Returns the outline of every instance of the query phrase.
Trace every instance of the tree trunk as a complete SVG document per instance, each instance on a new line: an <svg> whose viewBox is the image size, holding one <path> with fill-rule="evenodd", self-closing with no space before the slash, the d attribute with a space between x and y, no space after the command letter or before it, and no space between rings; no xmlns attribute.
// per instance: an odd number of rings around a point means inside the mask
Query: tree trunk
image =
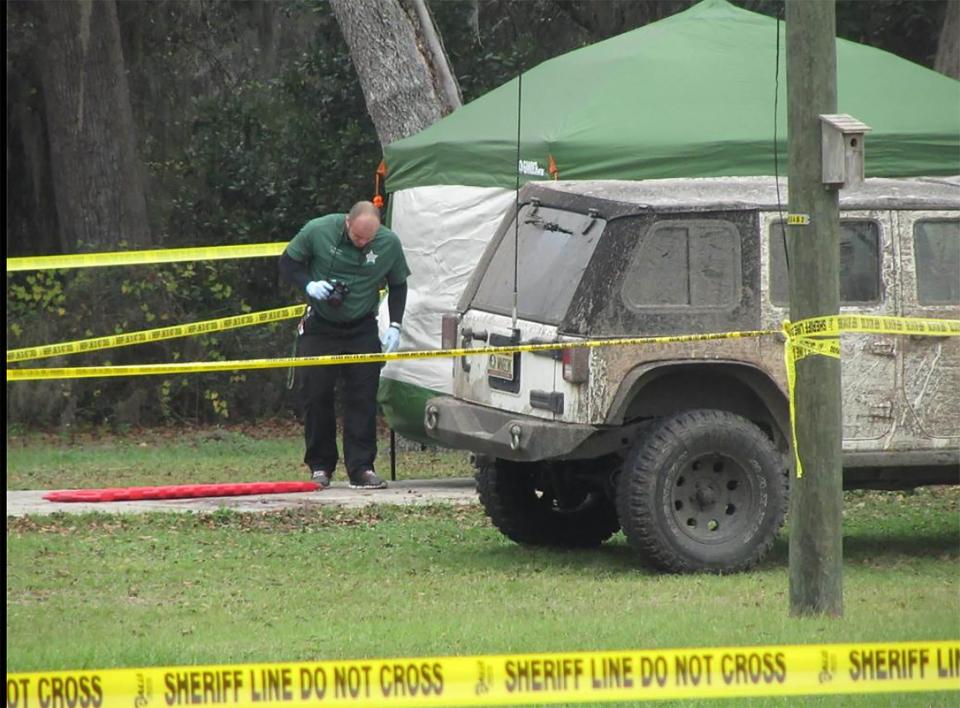
<svg viewBox="0 0 960 708"><path fill-rule="evenodd" d="M48 138L36 58L38 41L36 36L39 14L36 3L20 2L7 2L7 64L6 143L7 155L6 244L8 256L50 255L64 253L55 212Z"/></svg>
<svg viewBox="0 0 960 708"><path fill-rule="evenodd" d="M49 0L42 3L44 39L41 49L41 74L49 138L56 207L62 242L68 250L100 250L118 248L122 243L142 247L150 242L142 168L137 154L134 125L114 0Z"/></svg>
<svg viewBox="0 0 960 708"><path fill-rule="evenodd" d="M257 26L260 58L257 68L257 75L262 80L268 80L274 78L276 72L280 25L277 21L277 16L281 6L272 0L260 0L255 5L254 9Z"/></svg>
<svg viewBox="0 0 960 708"><path fill-rule="evenodd" d="M944 19L939 39L934 66L935 70L955 79L960 79L960 0L948 0Z"/></svg>
<svg viewBox="0 0 960 708"><path fill-rule="evenodd" d="M420 21L414 4L409 16L397 0L330 0L330 4L346 41L364 93L367 108L378 134L382 146L420 131L461 105L461 99L453 74L432 22Z"/></svg>

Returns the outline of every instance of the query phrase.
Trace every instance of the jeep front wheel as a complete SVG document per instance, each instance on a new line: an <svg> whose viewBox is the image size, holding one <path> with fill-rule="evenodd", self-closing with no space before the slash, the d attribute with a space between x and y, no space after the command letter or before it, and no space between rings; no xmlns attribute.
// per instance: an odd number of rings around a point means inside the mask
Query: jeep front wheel
<svg viewBox="0 0 960 708"><path fill-rule="evenodd" d="M656 422L633 446L618 484L617 505L620 522L630 545L655 567L673 572L739 572L756 565L770 549L785 518L787 501L787 470L782 456L767 437L754 424L735 414L717 410L684 411Z"/></svg>
<svg viewBox="0 0 960 708"><path fill-rule="evenodd" d="M597 546L612 536L619 528L616 510L608 496L601 491L578 485L562 484L564 480L544 463L521 463L498 460L480 467L477 472L479 498L488 516L499 531L512 540L522 544L579 548Z"/></svg>

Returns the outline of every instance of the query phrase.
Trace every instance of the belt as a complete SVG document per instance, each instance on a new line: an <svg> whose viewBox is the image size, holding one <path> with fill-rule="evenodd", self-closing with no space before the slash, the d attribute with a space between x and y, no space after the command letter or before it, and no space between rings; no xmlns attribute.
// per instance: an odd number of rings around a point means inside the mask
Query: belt
<svg viewBox="0 0 960 708"><path fill-rule="evenodd" d="M376 314L372 312L364 316L354 320L339 322L328 320L315 315L312 317L318 326L339 329L353 329L369 321L376 319Z"/></svg>

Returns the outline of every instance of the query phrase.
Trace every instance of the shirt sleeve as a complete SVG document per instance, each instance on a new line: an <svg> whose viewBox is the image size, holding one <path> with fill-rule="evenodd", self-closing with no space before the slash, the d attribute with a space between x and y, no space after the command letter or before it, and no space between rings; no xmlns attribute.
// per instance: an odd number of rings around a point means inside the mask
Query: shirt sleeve
<svg viewBox="0 0 960 708"><path fill-rule="evenodd" d="M398 254L387 274L386 280L389 286L395 286L404 284L409 276L410 272L399 238L397 238L396 245Z"/></svg>
<svg viewBox="0 0 960 708"><path fill-rule="evenodd" d="M282 281L298 286L302 291L311 280L306 263L292 259L285 251L280 257L279 266L279 273Z"/></svg>
<svg viewBox="0 0 960 708"><path fill-rule="evenodd" d="M395 285L389 288L388 295L388 309L391 323L401 324L404 312L407 294L407 286L405 283L400 285Z"/></svg>
<svg viewBox="0 0 960 708"><path fill-rule="evenodd" d="M290 241L285 250L286 255L295 261L306 263L310 261L315 256L313 233L317 220L312 220L306 224L294 238Z"/></svg>

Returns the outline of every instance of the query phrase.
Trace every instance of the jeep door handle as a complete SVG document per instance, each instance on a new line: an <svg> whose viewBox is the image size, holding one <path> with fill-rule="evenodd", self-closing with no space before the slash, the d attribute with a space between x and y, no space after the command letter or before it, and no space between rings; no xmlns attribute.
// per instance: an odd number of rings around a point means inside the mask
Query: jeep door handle
<svg viewBox="0 0 960 708"><path fill-rule="evenodd" d="M461 333L466 341L473 340L485 342L488 340L488 332L484 330L475 331L470 328L462 328Z"/></svg>
<svg viewBox="0 0 960 708"><path fill-rule="evenodd" d="M869 347L871 353L881 356L892 357L896 355L896 348L894 342L884 341L872 342Z"/></svg>

